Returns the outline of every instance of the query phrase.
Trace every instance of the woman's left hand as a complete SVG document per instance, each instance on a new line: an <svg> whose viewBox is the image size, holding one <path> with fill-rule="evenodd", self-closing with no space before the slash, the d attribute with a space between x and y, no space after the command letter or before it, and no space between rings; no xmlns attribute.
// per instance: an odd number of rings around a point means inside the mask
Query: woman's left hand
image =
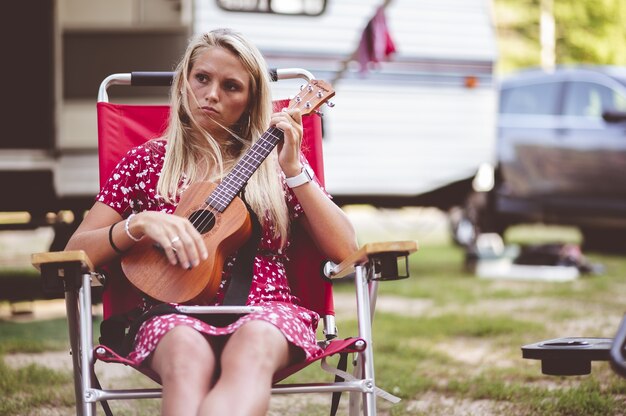
<svg viewBox="0 0 626 416"><path fill-rule="evenodd" d="M280 129L284 132L284 140L277 145L279 162L281 168L287 177L292 177L301 173L302 167L300 160L300 148L303 136L302 117L300 109L283 109L285 110L273 114L271 120L271 125Z"/></svg>

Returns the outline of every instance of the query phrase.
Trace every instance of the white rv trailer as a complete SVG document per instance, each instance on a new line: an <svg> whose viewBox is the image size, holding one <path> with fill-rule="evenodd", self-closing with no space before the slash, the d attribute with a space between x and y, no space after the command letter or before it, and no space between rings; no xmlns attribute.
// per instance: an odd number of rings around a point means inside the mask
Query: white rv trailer
<svg viewBox="0 0 626 416"><path fill-rule="evenodd" d="M271 67L301 67L334 84L337 92L334 109L324 111L326 183L338 204L357 202L383 206L419 204L446 207L462 202L480 165L492 160L495 137L496 96L492 75L496 55L495 36L491 18L490 0L391 0L385 10L389 29L398 51L391 59L363 74L351 59L363 30L383 0L327 0L325 10L318 16L293 16L225 11L211 0L22 0L7 10L6 28L17 36L2 38L3 49L23 64L5 67L7 81L29 79L29 83L9 82L7 87L14 106L3 112L4 137L0 142L0 180L7 195L0 203L0 211L29 211L32 219L29 224L4 224L0 227L38 227L46 222L45 213L71 209L77 216L92 203L98 188L96 147L97 139L95 104L99 82L110 73L149 70L171 71L191 34L218 27L233 27L250 36L263 52ZM75 224L59 224L53 248L61 249ZM19 40L26 31L43 40L24 50ZM300 84L278 83L276 95L291 96ZM162 90L122 98L126 101L153 101Z"/></svg>
<svg viewBox="0 0 626 416"><path fill-rule="evenodd" d="M495 153L495 120L497 112L497 96L493 78L496 50L495 30L492 21L490 0L392 0L385 9L388 27L397 51L388 61L363 74L354 61L343 71L343 65L354 53L366 24L384 2L380 0L329 0L323 14L318 17L290 17L268 14L230 12L220 9L213 0L198 0L195 9L193 31L200 32L219 27L231 27L245 33L258 44L271 67L305 67L317 77L332 82L336 90L335 107L324 111L324 157L327 188L339 203L357 202L400 206L424 202L445 208L462 203L480 166L491 166ZM296 87L280 82L279 96L293 94Z"/></svg>

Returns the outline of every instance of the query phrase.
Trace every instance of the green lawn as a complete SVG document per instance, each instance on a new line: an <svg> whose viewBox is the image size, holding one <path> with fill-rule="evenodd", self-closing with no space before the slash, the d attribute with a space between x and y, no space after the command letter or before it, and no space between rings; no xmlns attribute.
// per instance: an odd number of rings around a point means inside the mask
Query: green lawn
<svg viewBox="0 0 626 416"><path fill-rule="evenodd" d="M463 251L445 241L432 243L426 238L417 254L411 256L411 278L399 281L381 283L379 307L374 324L377 379L381 387L404 399L395 407L379 399L380 414L400 415L491 414L530 415L624 415L626 383L612 372L607 363L593 363L592 375L571 377L542 376L539 361L522 359L520 346L540 340L565 336L612 337L624 311L623 295L626 291L626 257L586 253L591 260L604 265L606 272L599 276L584 276L574 281L561 283L480 279L462 269ZM0 414L31 414L23 409L60 408L71 409L72 392L69 374L37 366L15 369L0 363ZM64 319L26 323L0 322L0 354L11 354L18 351L33 352L66 349ZM507 238L508 242L541 241L579 241L579 235L571 230L529 227L512 229ZM347 336L355 333L356 321L338 312L340 335ZM321 372L316 366L304 371L289 381L319 380ZM300 408L300 414L325 415L329 408L313 403ZM337 286L338 297L349 298L352 292L350 284L342 283ZM419 309L403 310L408 301L421 305ZM126 414L142 414L141 410L130 411Z"/></svg>

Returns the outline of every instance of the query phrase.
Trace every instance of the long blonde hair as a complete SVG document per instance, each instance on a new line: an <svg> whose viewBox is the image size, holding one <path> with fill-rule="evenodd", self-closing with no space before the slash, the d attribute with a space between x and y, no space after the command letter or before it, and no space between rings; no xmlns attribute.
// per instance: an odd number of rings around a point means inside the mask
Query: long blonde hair
<svg viewBox="0 0 626 416"><path fill-rule="evenodd" d="M259 139L269 126L272 109L271 93L267 66L258 49L239 33L226 29L218 29L198 36L190 42L176 70L170 94L171 110L169 124L164 136L168 143L162 171L157 186L157 192L169 203L175 202L181 185L206 180L206 167L217 174L210 180L219 181L245 152ZM229 140L223 144L224 148L194 118L189 105L190 87L188 77L195 62L202 53L212 47L220 47L234 54L248 71L250 83L248 106L240 120L232 126L225 126L231 134ZM280 178L277 153L274 149L250 179L245 190L245 199L263 225L273 224L274 237L281 237L281 244L285 244L289 228L289 215Z"/></svg>

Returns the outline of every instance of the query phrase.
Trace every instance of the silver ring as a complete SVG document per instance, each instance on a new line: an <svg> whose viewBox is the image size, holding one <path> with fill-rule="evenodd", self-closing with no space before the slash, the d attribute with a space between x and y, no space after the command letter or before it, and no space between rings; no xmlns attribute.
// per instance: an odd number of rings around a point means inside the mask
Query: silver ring
<svg viewBox="0 0 626 416"><path fill-rule="evenodd" d="M174 238L170 240L171 244L173 244L181 239L180 238L179 236L175 236Z"/></svg>

